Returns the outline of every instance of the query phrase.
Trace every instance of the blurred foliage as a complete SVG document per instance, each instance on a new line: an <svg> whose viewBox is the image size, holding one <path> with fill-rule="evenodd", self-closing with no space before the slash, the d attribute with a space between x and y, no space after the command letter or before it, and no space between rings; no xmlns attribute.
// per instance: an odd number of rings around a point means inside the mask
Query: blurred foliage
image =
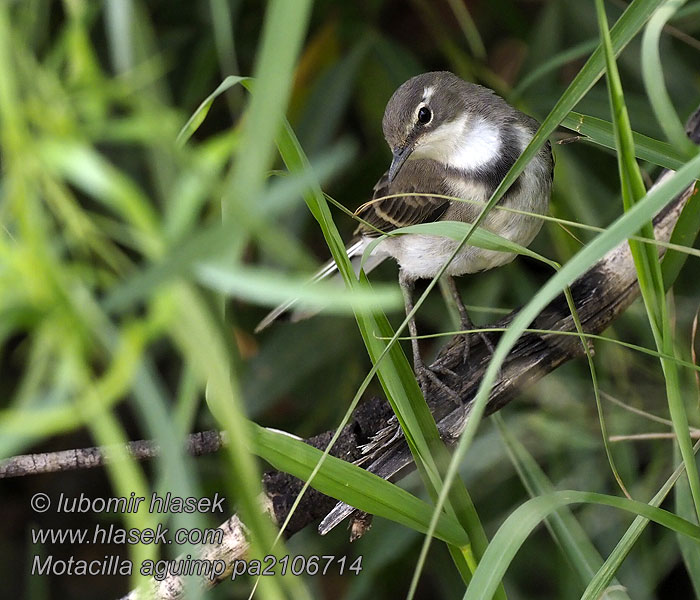
<svg viewBox="0 0 700 600"><path fill-rule="evenodd" d="M198 107L229 75L252 75L258 67L266 4L253 0L148 1L128 0L15 0L0 6L0 291L0 447L4 456L148 438L159 440L165 456L152 464L8 480L0 483L0 553L4 596L32 599L118 597L134 583L126 578L28 577L34 553L101 558L106 548L32 547L30 527L76 527L106 520L109 516L34 514L27 501L35 491L108 497L151 488L186 495L226 494L231 512L251 501L237 483L258 475L224 452L194 460L183 456L177 442L188 432L221 426L208 369L234 370L232 394L254 422L307 436L336 427L371 364L346 302L336 301L336 313L251 333L266 309L329 257L328 249L300 194L307 181L282 174L283 161L272 157L271 132L255 163L259 178L243 188L235 166L259 132L245 129L250 95L234 84L215 100L188 144L176 144L178 133ZM288 24L300 37L297 50L289 39L289 69L280 66L279 92L270 101L285 110L284 75L291 79L286 115L328 194L352 210L365 201L391 158L380 128L385 103L397 86L420 71L444 69L493 88L523 111L543 120L599 40L594 3L577 0L316 0L307 20ZM587 364L576 360L525 392L502 413L508 433L524 445L556 488L618 492L605 456ZM322 539L310 528L288 541L288 553L364 556L362 575L306 578L303 585L313 598L392 598L406 594L423 538L416 532L378 518L370 533L351 547L343 528ZM580 142L554 146L557 161L552 215L604 228L623 211L614 151ZM503 440L489 422L483 425L460 471L489 536L528 497ZM693 590L675 534L656 526L643 534L616 575L632 599L691 598ZM656 358L597 341L595 358L602 396L668 418L665 381ZM586 585L543 527L516 556L503 581L510 598L579 598ZM700 2L691 1L665 26L659 42L665 85L679 115L686 117L700 102ZM548 267L521 257L509 266L459 282L478 325L527 302L551 274ZM612 444L616 464L634 499L651 499L678 462L669 439L626 440ZM644 89L638 35L617 59L632 130L666 141ZM692 256L671 291L677 353L689 361L700 286ZM461 598L465 588L443 545L434 543L415 597ZM629 525L628 515L585 504L574 513L601 556L607 556ZM577 230L578 241L556 224L546 224L532 249L563 264L593 235ZM609 434L620 436L672 430L611 402L604 404ZM605 335L651 348L655 343L640 301ZM423 333L451 330L450 316L440 295L433 292L420 310L418 326ZM575 107L578 112L611 121L606 84L602 79ZM691 426L700 426L695 379L681 370ZM386 264L371 278L391 306L395 265ZM225 278L212 285L212 273L224 273L238 285L222 319L218 295ZM216 526L221 519L192 515L173 519L173 526ZM249 587L227 583L206 597L247 597ZM337 210L333 213L340 231L348 237L356 224ZM605 3L611 24L627 6L622 0ZM235 216L221 225L222 198L229 200ZM413 493L426 496L414 474L402 484ZM126 527L154 524L152 515L135 515ZM642 176L653 179L661 169L642 161ZM397 325L403 315L394 303L388 317ZM423 344L428 354L440 347L436 340ZM572 138L563 129L554 140Z"/></svg>

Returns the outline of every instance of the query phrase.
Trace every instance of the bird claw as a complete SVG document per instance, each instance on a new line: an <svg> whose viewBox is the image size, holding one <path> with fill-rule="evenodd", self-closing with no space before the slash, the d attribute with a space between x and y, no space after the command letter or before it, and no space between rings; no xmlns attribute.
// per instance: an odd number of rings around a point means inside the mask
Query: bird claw
<svg viewBox="0 0 700 600"><path fill-rule="evenodd" d="M480 332L468 333L464 333L457 336L461 345L462 363L464 365L468 365L471 352L472 342L472 336L477 335L480 337L487 349L491 357L492 357L495 351L495 347L485 332L479 331Z"/></svg>
<svg viewBox="0 0 700 600"><path fill-rule="evenodd" d="M463 365L467 365L469 362L471 347L471 334L467 333L468 334L461 334L457 336L458 341L461 345L461 359Z"/></svg>
<svg viewBox="0 0 700 600"><path fill-rule="evenodd" d="M495 348L488 335L483 331L478 332L478 333L484 343L484 344L488 350L492 357L495 351Z"/></svg>
<svg viewBox="0 0 700 600"><path fill-rule="evenodd" d="M478 333L479 334L490 355L490 358L492 358L495 352L495 348L493 344L484 331ZM501 364L498 369L497 376L499 379L503 379L503 364Z"/></svg>
<svg viewBox="0 0 700 600"><path fill-rule="evenodd" d="M460 377L456 372L443 365L433 365L430 369L433 373L442 375L457 379Z"/></svg>
<svg viewBox="0 0 700 600"><path fill-rule="evenodd" d="M458 378L457 374L445 367L441 367L429 368L424 365L421 365L416 368L416 375L422 391L425 394L430 386L433 385L449 396L452 401L459 405L462 404L458 393L446 384L438 377L437 372Z"/></svg>

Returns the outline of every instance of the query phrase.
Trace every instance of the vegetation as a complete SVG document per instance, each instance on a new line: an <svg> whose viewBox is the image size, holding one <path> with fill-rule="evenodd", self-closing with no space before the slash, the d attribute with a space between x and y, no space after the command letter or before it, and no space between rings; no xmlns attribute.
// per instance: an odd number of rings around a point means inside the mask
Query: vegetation
<svg viewBox="0 0 700 600"><path fill-rule="evenodd" d="M228 511L239 513L250 532L251 554L363 556L360 575L260 578L256 593L265 598L601 598L700 598L700 482L696 460L700 389L694 349L700 288L694 239L699 228L697 200L689 204L673 237L677 247L660 262L655 247L638 239L651 236L650 218L700 174L700 156L681 125L699 103L700 2L675 0L403 1L217 0L186 2L122 0L28 0L0 3L0 316L0 453L4 456L94 445L114 447L113 459L104 471L75 472L2 481L0 503L6 518L0 528L3 586L9 595L31 599L117 597L143 581L141 577L29 577L33 556L100 558L116 553L136 563L196 552L196 546L79 547L31 544L31 531L39 527L78 527L111 522L126 527L215 527L228 515L127 513L123 515L35 513L28 502L36 492L97 497L226 495ZM526 306L498 344L467 429L451 458L444 448L401 346L405 323L393 264L378 269L371 282L355 277L342 249L356 223L336 203L353 210L365 201L390 160L380 125L386 100L412 74L443 68L490 87L543 123L540 132L490 200L492 206L542 143L558 140L552 214L529 253L508 266L459 281L478 325L518 306ZM630 240L643 296L595 345L595 354L555 371L494 418L479 420L501 360L540 309L614 245ZM399 418L419 468L397 488L332 459L266 426L304 437L341 426L364 394L385 394ZM380 515L369 534L349 547L344 529L322 538L310 529L283 543L258 506L261 472L271 465L313 480L317 487ZM429 284L417 305L420 332L452 334L456 323L436 281ZM266 310L292 296L325 313L300 323L283 323L255 336L253 329ZM195 459L184 454L181 442L188 433L205 429L227 430L227 450ZM152 464L137 464L118 450L126 440L154 438L163 452ZM206 594L193 585L187 598L248 597L253 579L226 583ZM309 275L332 254L346 285L306 285ZM477 244L503 244L475 227L455 231L446 226L442 233ZM649 195L645 188L666 166L678 171L669 185ZM441 342L433 337L424 347L433 354ZM647 354L614 340L651 349Z"/></svg>

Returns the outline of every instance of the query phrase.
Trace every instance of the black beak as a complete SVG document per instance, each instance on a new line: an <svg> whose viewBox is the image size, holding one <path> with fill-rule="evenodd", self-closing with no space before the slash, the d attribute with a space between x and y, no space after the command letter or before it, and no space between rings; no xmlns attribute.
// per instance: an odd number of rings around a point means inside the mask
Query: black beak
<svg viewBox="0 0 700 600"><path fill-rule="evenodd" d="M388 174L388 180L390 184L393 181L403 165L413 151L411 145L406 147L397 149L393 154L393 157Z"/></svg>

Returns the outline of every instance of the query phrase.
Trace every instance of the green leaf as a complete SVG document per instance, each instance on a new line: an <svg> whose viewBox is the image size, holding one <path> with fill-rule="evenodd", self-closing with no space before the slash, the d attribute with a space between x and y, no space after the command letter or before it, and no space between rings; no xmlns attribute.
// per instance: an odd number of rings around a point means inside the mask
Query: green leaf
<svg viewBox="0 0 700 600"><path fill-rule="evenodd" d="M603 592L608 586L612 578L650 521L643 516L638 516L634 520L589 584L580 600L598 600ZM648 504L653 507L659 507L684 471L684 463L680 464ZM694 448L695 453L700 447L700 442L697 442Z"/></svg>
<svg viewBox="0 0 700 600"><path fill-rule="evenodd" d="M182 146L186 143L203 122L207 115L215 99L234 86L242 82L250 79L249 77L235 76L232 75L225 78L213 92L201 103L182 128L178 134L176 140L177 145Z"/></svg>
<svg viewBox="0 0 700 600"><path fill-rule="evenodd" d="M465 4L459 0L448 0L453 13L461 28L467 42L474 57L481 60L485 60L486 56L486 50L478 30Z"/></svg>
<svg viewBox="0 0 700 600"><path fill-rule="evenodd" d="M485 408L489 392L494 383L498 371L508 353L524 330L546 304L571 282L565 280L575 269L567 264L550 280L548 286L556 282L556 287L544 287L515 319L510 329L501 339L484 376L472 406L470 417L457 445L445 478L445 485L437 502L437 509L442 508L452 481L457 475L458 467L474 435ZM521 155L516 161L494 192L472 227L470 233L465 236L456 250L427 288L420 300L432 289L462 245L468 242L470 236L482 222L489 210L493 208L544 144L551 133L602 75L604 68L603 52L600 46L592 55L553 108ZM611 31L615 52L621 51L643 25L653 11L663 0L633 0ZM601 234L598 242L588 246L604 252L608 250L603 242L605 234ZM429 535L421 550L421 557L424 561L429 544ZM581 274L595 259L586 264L577 264ZM415 572L412 587L416 584L420 571ZM583 249L578 255L590 260ZM626 234L631 235L635 229ZM666 198L665 203L672 199Z"/></svg>
<svg viewBox="0 0 700 600"><path fill-rule="evenodd" d="M82 191L104 204L107 209L119 215L128 223L138 228L144 239L147 250L152 250L155 244L150 236L156 235L158 219L156 214L143 192L135 183L111 164L91 146L74 140L53 138L39 141L38 150L47 167L68 180Z"/></svg>
<svg viewBox="0 0 700 600"><path fill-rule="evenodd" d="M700 203L696 199L698 192L697 183L677 222L670 239L670 243L691 248L700 230ZM673 249L668 249L664 255L662 263L662 271L664 283L664 289L668 290L672 286L686 262L689 254Z"/></svg>
<svg viewBox="0 0 700 600"><path fill-rule="evenodd" d="M513 512L501 526L491 542L475 573L463 600L491 600L511 561L529 534L549 515L561 507L576 503L598 504L624 510L653 521L700 543L700 527L665 510L634 500L590 492L570 491L566 490L552 493L529 500Z"/></svg>
<svg viewBox="0 0 700 600"><path fill-rule="evenodd" d="M635 157L669 169L675 170L684 164L686 158L684 154L671 145L638 133L633 132L634 148ZM564 118L561 125L582 135L587 140L607 148L616 149L613 124L608 121L572 111Z"/></svg>
<svg viewBox="0 0 700 600"><path fill-rule="evenodd" d="M700 553L696 544L682 535L678 535L678 542L688 575L694 590L696 597L700 597ZM687 480L681 478L676 484L674 491L675 495L675 508L676 512L679 516L697 524L697 516L694 509L693 500ZM674 462L677 462L679 451L674 452Z"/></svg>
<svg viewBox="0 0 700 600"><path fill-rule="evenodd" d="M517 315L504 335L500 339L477 393L469 419L455 451L446 478L446 483L456 471L474 435L497 371L512 348L527 327L534 319L561 291L617 245L625 240L669 203L695 179L700 177L700 157L695 157L677 172L647 194L645 198L640 201L584 247L555 274L549 280Z"/></svg>
<svg viewBox="0 0 700 600"><path fill-rule="evenodd" d="M632 134L617 66L615 62L602 0L596 0L599 25L605 49L609 95L614 118L616 143L618 149L619 167L624 208L629 212L646 193L640 170L635 160ZM629 243L650 325L658 350L667 354L676 355L676 346L673 339L673 329L666 305L663 277L657 250L651 246L630 239ZM694 457L688 426L688 420L681 392L679 374L675 362L661 358L669 408L678 444L684 461L697 513L700 517L700 478ZM654 237L653 226L650 220L642 225L642 234L649 239ZM652 28L656 26L653 21L649 24ZM673 5L676 0L669 0Z"/></svg>
<svg viewBox="0 0 700 600"><path fill-rule="evenodd" d="M392 348L389 360L379 362L379 358L384 356L387 351L385 343L376 338L376 332L389 326L386 317L381 317L357 313L356 318L363 334L363 338L389 400L395 406L394 396L397 395L406 400L406 410L402 411L403 405L397 408L397 415L406 434L409 445L428 466L433 462L427 437L439 440L435 423L426 405L411 369L399 345ZM319 186L313 186L304 196L310 210L318 222L345 284L351 290L368 286L366 281L358 281L346 253L344 244L334 223L324 195ZM291 128L288 124L278 143L282 155L290 171L295 172L306 168L307 160ZM435 474L434 465L428 469Z"/></svg>
<svg viewBox="0 0 700 600"><path fill-rule="evenodd" d="M356 318L366 346L373 363L372 368L358 390L344 419L329 445L333 443L372 378L376 373L398 419L428 491L436 496L442 485L438 464L446 464L448 456L437 430L436 425L419 388L412 370L400 346L395 344L398 334L394 334L385 315L378 309L373 313L356 312ZM325 197L317 183L303 196L311 212L318 222L341 275L347 287L351 290L368 286L366 278L357 279L346 253L344 244L334 223ZM456 515L468 534L476 556L480 556L487 543L486 538L466 489L461 485L451 486L447 511ZM308 160L288 123L278 140L279 150L289 170L293 173L307 168ZM392 341L387 343L377 337L377 333L393 335Z"/></svg>
<svg viewBox="0 0 700 600"><path fill-rule="evenodd" d="M203 263L195 267L195 274L198 280L208 287L226 295L259 303L275 306L292 298L296 298L301 308L324 309L330 312L343 313L366 310L379 304L389 308L402 306L400 293L395 286L384 286L376 290L366 289L356 289L350 293L332 281L321 281L310 284L308 278L288 277L271 270L238 265L221 265L209 263Z"/></svg>
<svg viewBox="0 0 700 600"><path fill-rule="evenodd" d="M426 532L433 511L433 507L393 484L355 465L328 454L324 460L323 468L316 473L311 486L324 494L349 503L360 510L389 519L421 532ZM301 479L308 480L309 476L323 455L321 451L288 434L264 428L251 423L251 436L252 451L270 463L275 468L291 474ZM436 535L444 541L459 547L465 546L470 542L455 518L443 513L439 518L440 526Z"/></svg>
<svg viewBox="0 0 700 600"><path fill-rule="evenodd" d="M547 517L546 521L552 535L575 570L583 585L587 584L603 564L603 559L569 508L561 508ZM510 432L501 415L497 413L492 417L504 441L512 462L520 478L531 497L544 496L555 492L554 486L522 443ZM630 598L621 588L606 592L606 597L610 600L624 600ZM617 581L612 583L617 588L621 587Z"/></svg>
<svg viewBox="0 0 700 600"><path fill-rule="evenodd" d="M534 69L523 77L513 89L509 97L510 101L513 102L521 97L527 89L544 76L556 70L562 66L583 56L595 50L599 43L597 39L592 39L580 43L557 54L540 64Z"/></svg>
<svg viewBox="0 0 700 600"><path fill-rule="evenodd" d="M694 156L698 151L697 147L689 140L674 108L664 82L664 70L661 64L659 48L661 33L667 22L687 0L668 0L654 14L645 29L642 40L641 55L642 76L647 94L659 124L670 142L688 158Z"/></svg>
<svg viewBox="0 0 700 600"><path fill-rule="evenodd" d="M536 154L556 128L603 74L605 69L603 49L600 45L593 53L551 110L531 141L492 195L482 215L492 208L515 181L525 167ZM665 0L633 0L610 32L614 54L618 54L638 32L653 12ZM482 220L478 219L476 225L478 226Z"/></svg>
<svg viewBox="0 0 700 600"><path fill-rule="evenodd" d="M236 360L222 319L192 286L182 284L174 287L172 297L176 304L176 313L170 333L202 385L206 385L206 403L219 428L227 432L228 438L224 450L227 459L228 475L226 482L230 494L236 497L242 520L250 530L250 536L259 536L250 540L252 555L258 558L285 549L275 546L275 532L271 522L260 509L259 498L262 493L261 478L256 459L249 450L250 429L247 424L243 402L235 373ZM310 598L302 581L271 580L272 590L283 584L294 597ZM282 598L281 593L275 593L275 597Z"/></svg>
<svg viewBox="0 0 700 600"><path fill-rule="evenodd" d="M106 311L122 311L135 302L145 297L156 287L190 272L195 265L209 259L220 257L240 230L240 224L234 220L201 227L193 234L188 234L184 240L176 240L160 260L135 273L121 285L112 289L105 300L104 304ZM296 196L318 177L325 177L334 172L347 156L345 151L329 153L315 171L310 167L305 171L290 177L283 178L267 190L259 202L273 206ZM279 251L286 251L287 257L298 256L300 251L298 246L287 247L284 243ZM275 235L275 245L281 242L279 230L272 230L268 226L266 236Z"/></svg>
<svg viewBox="0 0 700 600"><path fill-rule="evenodd" d="M275 140L283 123L289 97L291 93L297 57L304 41L312 4L311 0L270 0L267 7L261 43L256 56L255 79L255 89L241 127L241 137L226 190L222 199L222 213L225 220L240 218L252 210L263 189L265 177L274 159Z"/></svg>

